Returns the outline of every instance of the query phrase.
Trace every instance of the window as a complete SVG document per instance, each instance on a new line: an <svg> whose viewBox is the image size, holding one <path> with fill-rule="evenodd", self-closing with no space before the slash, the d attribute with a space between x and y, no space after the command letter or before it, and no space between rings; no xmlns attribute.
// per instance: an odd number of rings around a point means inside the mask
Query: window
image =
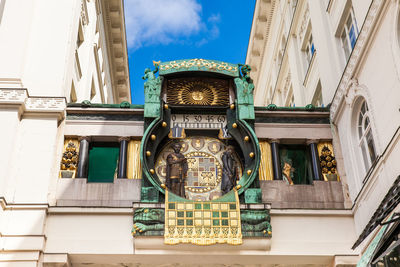
<svg viewBox="0 0 400 267"><path fill-rule="evenodd" d="M360 111L359 111L357 124L358 132L358 139L359 145L361 149L364 165L367 172L376 158L376 151L372 132L371 128L370 117L368 107L366 101L364 100L361 105Z"/></svg>
<svg viewBox="0 0 400 267"><path fill-rule="evenodd" d="M291 0L290 4L291 10L291 17L293 17L297 4L298 1L296 0Z"/></svg>
<svg viewBox="0 0 400 267"><path fill-rule="evenodd" d="M91 88L90 95L90 101L92 101L96 95L96 90L93 78L92 76Z"/></svg>
<svg viewBox="0 0 400 267"><path fill-rule="evenodd" d="M281 164L282 174L282 179L289 184L312 184L313 180L310 152L308 147L305 145L279 145L279 151Z"/></svg>
<svg viewBox="0 0 400 267"><path fill-rule="evenodd" d="M346 60L348 59L355 45L357 39L358 33L358 31L353 9L351 8L348 16L346 20L344 25L343 30L340 36L343 50L345 55Z"/></svg>
<svg viewBox="0 0 400 267"><path fill-rule="evenodd" d="M321 83L319 80L318 83L312 100L311 104L315 106L315 107L319 107L323 106L322 95Z"/></svg>
<svg viewBox="0 0 400 267"><path fill-rule="evenodd" d="M78 28L77 43L77 48L79 48L83 42L84 40L83 26L82 25L81 21L80 19Z"/></svg>
<svg viewBox="0 0 400 267"><path fill-rule="evenodd" d="M289 89L286 97L286 101L285 106L290 107L294 107L294 101L293 88L292 84L290 84L290 88Z"/></svg>
<svg viewBox="0 0 400 267"><path fill-rule="evenodd" d="M74 81L72 81L71 84L70 99L71 104L72 103L76 103L77 101L77 97L75 88L74 83Z"/></svg>
<svg viewBox="0 0 400 267"><path fill-rule="evenodd" d="M312 58L315 52L315 47L313 41L313 37L311 33L310 35L307 42L305 50L308 64L308 66L310 65Z"/></svg>
<svg viewBox="0 0 400 267"><path fill-rule="evenodd" d="M117 173L119 153L119 144L111 142L95 142L91 143L89 151L89 159L88 178L88 182L107 183L112 183Z"/></svg>

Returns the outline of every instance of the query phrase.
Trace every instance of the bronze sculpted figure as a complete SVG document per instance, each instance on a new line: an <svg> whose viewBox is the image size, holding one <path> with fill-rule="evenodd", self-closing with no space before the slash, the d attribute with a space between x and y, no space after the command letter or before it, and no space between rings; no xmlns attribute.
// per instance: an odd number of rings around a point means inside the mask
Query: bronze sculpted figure
<svg viewBox="0 0 400 267"><path fill-rule="evenodd" d="M167 156L166 185L169 190L173 193L181 197L185 198L185 187L184 189L186 174L187 176L188 166L187 160L184 156L180 151L182 147L182 145L178 143L174 143L172 146L173 152Z"/></svg>
<svg viewBox="0 0 400 267"><path fill-rule="evenodd" d="M145 69L145 73L142 79L146 80L144 84L144 93L145 99L144 116L146 118L155 118L159 116L160 112L160 104L161 84L162 82L160 77L155 76L159 69L159 62L153 62L155 66L155 70L152 71L148 68Z"/></svg>
<svg viewBox="0 0 400 267"><path fill-rule="evenodd" d="M232 146L228 146L226 151L223 153L222 158L223 166L222 175L221 190L223 194L225 194L232 190L233 188L236 184L237 175L234 156L233 157L234 149Z"/></svg>
<svg viewBox="0 0 400 267"><path fill-rule="evenodd" d="M255 120L254 109L254 102L253 97L254 85L252 80L250 76L251 67L249 65L245 65L239 64L241 68L241 78L235 78L234 80L237 90L237 99L239 114L239 118L244 119Z"/></svg>

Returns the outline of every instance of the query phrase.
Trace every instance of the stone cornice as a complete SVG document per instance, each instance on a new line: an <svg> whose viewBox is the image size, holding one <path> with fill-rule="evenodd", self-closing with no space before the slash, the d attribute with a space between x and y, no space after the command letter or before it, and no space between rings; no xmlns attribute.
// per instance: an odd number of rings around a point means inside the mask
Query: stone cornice
<svg viewBox="0 0 400 267"><path fill-rule="evenodd" d="M276 1L274 0L260 0L256 2L256 3L250 36L246 59L246 64L250 65L252 69L251 76L257 86L258 80L262 66L267 42L268 42L271 23Z"/></svg>
<svg viewBox="0 0 400 267"><path fill-rule="evenodd" d="M363 57L364 52L365 52L375 25L377 24L377 20L379 19L379 15L382 10L385 3L389 3L391 1L374 0L371 4L363 25L354 48L352 53L349 59L332 101L330 112L331 120L334 124L338 117L338 115L341 111L344 103L345 97L354 83L353 81L353 77L356 70Z"/></svg>
<svg viewBox="0 0 400 267"><path fill-rule="evenodd" d="M122 0L101 0L101 11L103 18L106 36L108 57L110 64L111 76L113 89L114 101L116 104L125 101L131 102L131 98L129 74L128 59L126 35L124 16L124 6Z"/></svg>
<svg viewBox="0 0 400 267"><path fill-rule="evenodd" d="M37 113L50 114L54 114L59 117L59 120L63 119L65 115L66 105L66 99L63 97L30 97L28 93L27 89L4 88L0 88L0 107L14 107L18 108L19 117L27 113Z"/></svg>

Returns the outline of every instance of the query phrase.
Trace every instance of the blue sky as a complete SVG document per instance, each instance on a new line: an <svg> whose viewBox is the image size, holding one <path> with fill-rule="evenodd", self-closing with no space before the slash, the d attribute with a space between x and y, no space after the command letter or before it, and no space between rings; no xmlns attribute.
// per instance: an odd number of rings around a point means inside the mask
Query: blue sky
<svg viewBox="0 0 400 267"><path fill-rule="evenodd" d="M254 10L255 0L125 0L125 14L129 62L132 104L143 104L144 100L142 76L145 68L151 67L153 69L152 61L165 61L192 58L214 59L234 63L245 63L247 48Z"/></svg>

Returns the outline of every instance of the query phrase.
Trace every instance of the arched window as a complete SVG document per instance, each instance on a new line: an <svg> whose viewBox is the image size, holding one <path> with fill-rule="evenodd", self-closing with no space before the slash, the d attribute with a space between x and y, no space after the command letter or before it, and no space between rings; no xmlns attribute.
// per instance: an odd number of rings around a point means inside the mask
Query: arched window
<svg viewBox="0 0 400 267"><path fill-rule="evenodd" d="M367 172L376 158L376 151L375 147L374 140L371 128L370 116L367 104L365 100L363 100L358 116L358 120L357 124L358 130L358 139L360 148L361 148L364 164Z"/></svg>

